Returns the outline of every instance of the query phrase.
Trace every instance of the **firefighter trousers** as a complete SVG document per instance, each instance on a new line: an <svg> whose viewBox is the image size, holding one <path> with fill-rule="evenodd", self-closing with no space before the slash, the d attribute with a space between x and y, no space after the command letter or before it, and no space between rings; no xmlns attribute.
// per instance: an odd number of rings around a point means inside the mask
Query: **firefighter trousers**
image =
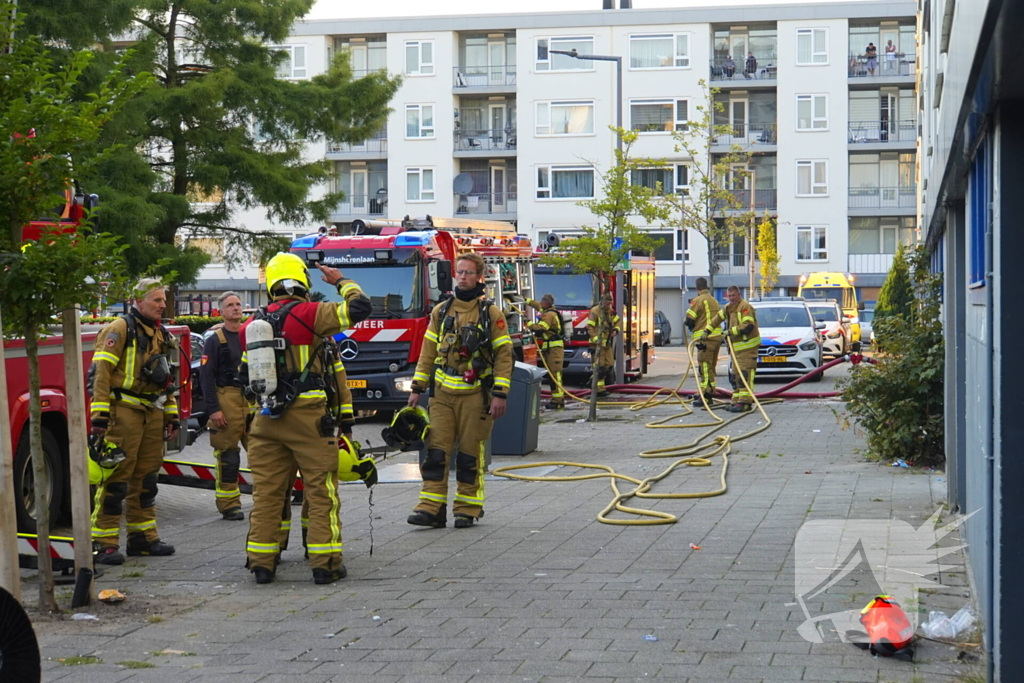
<svg viewBox="0 0 1024 683"><path fill-rule="evenodd" d="M481 516L484 500L485 445L490 436L493 421L484 402L484 395L480 392L468 394L453 394L438 386L429 403L430 429L427 452L421 456L420 467L423 483L418 503L414 511L424 511L436 515L447 501L451 451L456 447L456 479L457 483L453 512L477 518Z"/></svg>
<svg viewBox="0 0 1024 683"><path fill-rule="evenodd" d="M128 536L144 535L146 540L151 543L159 539L156 520L155 498L157 494L157 477L164 458L164 420L162 410L157 408L133 407L114 400L111 405L109 425L105 438L123 449L127 457L98 488L95 499L96 503L92 515L92 538L101 548L118 547L120 522L123 508L126 518Z"/></svg>
<svg viewBox="0 0 1024 683"><path fill-rule="evenodd" d="M557 406L564 406L564 395L562 385L562 370L564 362L564 345L546 347L542 342L542 351L545 363L548 370L548 374L547 378L551 386L551 403Z"/></svg>
<svg viewBox="0 0 1024 683"><path fill-rule="evenodd" d="M289 541L292 524L292 499L295 483L298 478L299 473L295 472L292 476L289 485L286 490L282 508L282 515L278 540L281 551L287 550L289 546ZM303 534L303 546L305 546L306 533L309 525L309 503L303 494L301 509L301 526Z"/></svg>
<svg viewBox="0 0 1024 683"><path fill-rule="evenodd" d="M217 387L217 400L227 422L226 429L210 429L210 443L213 448L216 461L216 475L215 490L217 510L221 512L242 507L238 485L238 476L240 465L241 447L248 449L248 438L247 429L250 412L248 403L244 398L241 387Z"/></svg>
<svg viewBox="0 0 1024 683"><path fill-rule="evenodd" d="M734 392L732 399L732 404L753 404L752 392L754 388L754 383L756 371L758 354L758 347L753 348L735 352L739 372L743 375L750 389L748 390L739 376L731 377Z"/></svg>
<svg viewBox="0 0 1024 683"><path fill-rule="evenodd" d="M598 373L598 382L597 387L599 392L604 391L607 383L614 383L615 371L614 346L610 344L606 345L603 344L598 347L591 346L592 358L592 365Z"/></svg>
<svg viewBox="0 0 1024 683"><path fill-rule="evenodd" d="M320 402L301 406L292 405L277 419L262 414L255 417L250 435L248 458L254 485L247 549L248 568L262 567L273 571L280 548L284 505L298 468L302 472L304 496L309 505L308 547L311 567L333 571L342 565L342 529L337 471L338 464L337 439L333 433L326 436L321 433L321 421L326 413L325 403Z"/></svg>
<svg viewBox="0 0 1024 683"><path fill-rule="evenodd" d="M716 375L719 352L722 342L721 337L703 339L705 350L698 349L697 358L700 379L699 386L702 393L709 398L714 394L716 387Z"/></svg>

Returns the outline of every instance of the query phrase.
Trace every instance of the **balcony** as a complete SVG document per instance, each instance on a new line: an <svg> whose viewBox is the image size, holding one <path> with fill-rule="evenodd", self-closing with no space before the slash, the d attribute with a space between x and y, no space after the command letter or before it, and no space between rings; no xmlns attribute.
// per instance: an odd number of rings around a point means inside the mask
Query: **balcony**
<svg viewBox="0 0 1024 683"><path fill-rule="evenodd" d="M916 145L918 129L916 120L910 119L908 120L872 121L851 121L848 126L848 140L851 145L857 145L859 150L863 144L865 149L871 148L875 145L880 145L886 148L896 143L906 143L901 147L912 147Z"/></svg>
<svg viewBox="0 0 1024 683"><path fill-rule="evenodd" d="M473 193L462 195L458 194L454 196L457 215L464 215L487 216L505 219L514 219L517 212L517 193L511 192L485 193Z"/></svg>
<svg viewBox="0 0 1024 683"><path fill-rule="evenodd" d="M327 158L331 160L358 159L387 159L388 141L386 137L376 137L357 143L328 142L327 151Z"/></svg>
<svg viewBox="0 0 1024 683"><path fill-rule="evenodd" d="M517 140L516 128L507 127L503 129L462 129L456 128L454 132L454 148L455 156L460 157L486 156L486 157L515 155Z"/></svg>
<svg viewBox="0 0 1024 683"><path fill-rule="evenodd" d="M751 146L765 147L777 145L777 124L772 124L727 124L730 129L729 134L718 134L713 143L713 147L723 147L728 148L735 144L745 148ZM727 152L728 149L719 150L713 148L712 152Z"/></svg>
<svg viewBox="0 0 1024 683"><path fill-rule="evenodd" d="M916 58L914 54L895 53L891 55L880 55L876 57L868 57L862 54L850 55L848 63L848 78L853 79L870 79L874 82L899 82L914 83L916 71Z"/></svg>
<svg viewBox="0 0 1024 683"><path fill-rule="evenodd" d="M720 87L732 83L738 86L757 86L772 87L776 85L778 66L776 59L757 60L757 66L749 70L744 60L732 62L724 58L710 59L710 81Z"/></svg>
<svg viewBox="0 0 1024 683"><path fill-rule="evenodd" d="M355 217L386 217L387 203L387 190L382 190L375 194L363 195L349 195L335 207L330 216L331 222L342 222Z"/></svg>
<svg viewBox="0 0 1024 683"><path fill-rule="evenodd" d="M894 254L849 254L848 259L848 272L856 274L873 274L888 273L891 268Z"/></svg>
<svg viewBox="0 0 1024 683"><path fill-rule="evenodd" d="M458 66L453 68L453 89L459 94L498 92L514 92L516 84L516 65L469 66Z"/></svg>
<svg viewBox="0 0 1024 683"><path fill-rule="evenodd" d="M718 202L715 211L720 213L724 210L741 213L752 210L758 212L777 209L777 188L769 189L737 189L731 191L736 200L736 207L725 207L723 202Z"/></svg>
<svg viewBox="0 0 1024 683"><path fill-rule="evenodd" d="M715 254L713 269L714 275L749 275L746 254L737 254L729 255ZM755 270L760 269L760 260L754 259Z"/></svg>
<svg viewBox="0 0 1024 683"><path fill-rule="evenodd" d="M850 210L865 210L863 213L859 211L854 215L870 215L879 210L883 210L888 214L892 214L896 210L895 215L912 215L917 206L917 186L902 186L900 187L868 187L850 188L848 206Z"/></svg>

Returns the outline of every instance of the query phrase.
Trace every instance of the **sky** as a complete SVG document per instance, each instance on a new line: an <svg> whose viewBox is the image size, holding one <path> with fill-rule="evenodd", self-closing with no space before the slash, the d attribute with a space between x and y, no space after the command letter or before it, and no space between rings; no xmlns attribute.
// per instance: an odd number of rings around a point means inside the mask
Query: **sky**
<svg viewBox="0 0 1024 683"><path fill-rule="evenodd" d="M604 0L511 0L505 3L494 0L377 0L370 2L357 2L353 0L318 0L305 19L372 18L523 13L601 10ZM775 4L803 2L814 2L820 4L829 0L633 0L633 9L647 9L673 7L704 7L713 6Z"/></svg>

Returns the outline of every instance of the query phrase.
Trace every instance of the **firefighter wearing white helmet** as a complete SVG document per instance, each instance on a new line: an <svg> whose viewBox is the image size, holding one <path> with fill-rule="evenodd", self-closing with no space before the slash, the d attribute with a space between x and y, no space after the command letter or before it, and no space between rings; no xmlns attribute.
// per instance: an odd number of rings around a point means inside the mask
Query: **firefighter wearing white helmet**
<svg viewBox="0 0 1024 683"><path fill-rule="evenodd" d="M249 438L248 459L253 478L253 501L247 545L248 566L258 583L273 582L280 550L283 505L297 469L302 472L304 495L309 507L308 552L315 584L328 584L348 575L343 563L338 473L339 432L351 431L351 395L346 388L344 368L332 338L370 316L371 303L356 283L343 277L340 270L317 264L323 281L335 287L341 302L310 302L311 284L304 261L292 254L278 253L266 265L266 279L272 303L258 311L241 329L242 355L242 383L248 387L257 406ZM271 363L259 357L272 353Z"/></svg>

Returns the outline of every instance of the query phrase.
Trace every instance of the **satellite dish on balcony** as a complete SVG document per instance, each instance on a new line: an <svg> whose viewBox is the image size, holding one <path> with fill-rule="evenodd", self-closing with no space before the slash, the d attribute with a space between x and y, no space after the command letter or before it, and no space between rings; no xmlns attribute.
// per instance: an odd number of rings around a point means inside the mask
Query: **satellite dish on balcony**
<svg viewBox="0 0 1024 683"><path fill-rule="evenodd" d="M461 195L466 195L471 192L474 184L472 177L467 173L460 173L453 178L453 188L455 193Z"/></svg>

